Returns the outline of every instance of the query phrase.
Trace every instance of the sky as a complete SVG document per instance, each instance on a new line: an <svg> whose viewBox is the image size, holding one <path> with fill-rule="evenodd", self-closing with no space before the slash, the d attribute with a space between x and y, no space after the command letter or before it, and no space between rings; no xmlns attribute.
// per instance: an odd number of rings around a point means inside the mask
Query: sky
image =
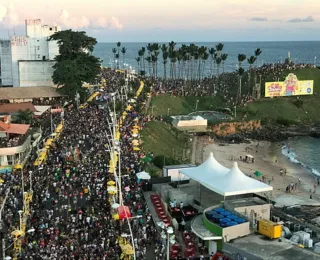
<svg viewBox="0 0 320 260"><path fill-rule="evenodd" d="M164 42L171 41L182 42L253 41L297 41L320 40L320 0L195 0L85 0L0 0L0 38L8 38L8 35L25 35L24 23L25 19L41 19L43 24L52 25L59 25L63 29L69 29L86 31L88 35L96 38L100 42Z"/></svg>

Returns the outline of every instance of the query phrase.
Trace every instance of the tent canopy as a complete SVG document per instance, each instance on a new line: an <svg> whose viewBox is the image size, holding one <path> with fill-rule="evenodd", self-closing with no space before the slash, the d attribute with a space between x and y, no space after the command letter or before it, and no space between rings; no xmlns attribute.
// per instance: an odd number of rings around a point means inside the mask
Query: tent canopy
<svg viewBox="0 0 320 260"><path fill-rule="evenodd" d="M203 183L208 183L212 181L219 176L222 176L226 174L229 170L229 169L220 164L214 157L212 152L210 154L207 160L199 166L197 167L193 167L179 170L180 173L202 184Z"/></svg>
<svg viewBox="0 0 320 260"><path fill-rule="evenodd" d="M234 162L234 166L230 170L219 163L215 160L212 153L211 153L208 159L202 164L200 166L181 170L179 172L200 183L200 184L217 193L224 196L229 196L261 192L271 191L274 189L272 187L262 182L256 180L245 175L238 167L237 162Z"/></svg>

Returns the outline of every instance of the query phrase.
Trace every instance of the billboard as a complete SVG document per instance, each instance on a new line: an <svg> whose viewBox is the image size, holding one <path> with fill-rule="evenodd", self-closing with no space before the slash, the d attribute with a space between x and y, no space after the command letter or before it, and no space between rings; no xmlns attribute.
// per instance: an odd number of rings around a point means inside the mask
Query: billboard
<svg viewBox="0 0 320 260"><path fill-rule="evenodd" d="M286 78L284 82L266 82L265 85L265 97L270 97L289 96L310 95L314 94L313 93L313 88L314 82L313 80L309 80L299 81L296 75L292 73L290 73Z"/></svg>

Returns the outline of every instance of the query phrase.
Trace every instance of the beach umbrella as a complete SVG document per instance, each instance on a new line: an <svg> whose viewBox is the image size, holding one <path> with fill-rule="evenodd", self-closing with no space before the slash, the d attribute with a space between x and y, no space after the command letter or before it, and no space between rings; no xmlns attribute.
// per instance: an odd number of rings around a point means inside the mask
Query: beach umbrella
<svg viewBox="0 0 320 260"><path fill-rule="evenodd" d="M139 134L136 133L132 134L132 137L138 137L138 135Z"/></svg>
<svg viewBox="0 0 320 260"><path fill-rule="evenodd" d="M117 209L120 205L121 204L115 203L114 204L113 203L111 207L114 209Z"/></svg>
<svg viewBox="0 0 320 260"><path fill-rule="evenodd" d="M139 121L138 117L136 117L133 121L137 122L138 121Z"/></svg>
<svg viewBox="0 0 320 260"><path fill-rule="evenodd" d="M138 179L148 180L152 178L151 177L150 174L144 171L137 173L136 175Z"/></svg>
<svg viewBox="0 0 320 260"><path fill-rule="evenodd" d="M142 150L138 147L134 147L133 150L135 151L139 151Z"/></svg>
<svg viewBox="0 0 320 260"><path fill-rule="evenodd" d="M108 180L107 185L112 185L110 186L115 185L115 181L111 181L113 180L109 181Z"/></svg>
<svg viewBox="0 0 320 260"><path fill-rule="evenodd" d="M140 129L140 126L136 125L134 125L133 128L136 129Z"/></svg>
<svg viewBox="0 0 320 260"><path fill-rule="evenodd" d="M137 140L133 140L132 143L133 146L138 146L139 145L139 141Z"/></svg>
<svg viewBox="0 0 320 260"><path fill-rule="evenodd" d="M129 105L126 107L126 111L130 111L132 107L133 106Z"/></svg>
<svg viewBox="0 0 320 260"><path fill-rule="evenodd" d="M107 189L108 192L116 192L116 190L117 190L115 186L109 186Z"/></svg>
<svg viewBox="0 0 320 260"><path fill-rule="evenodd" d="M254 174L255 176L260 177L262 176L262 173L258 171L255 171Z"/></svg>
<svg viewBox="0 0 320 260"><path fill-rule="evenodd" d="M134 134L138 134L139 130L137 129L132 129L132 133Z"/></svg>

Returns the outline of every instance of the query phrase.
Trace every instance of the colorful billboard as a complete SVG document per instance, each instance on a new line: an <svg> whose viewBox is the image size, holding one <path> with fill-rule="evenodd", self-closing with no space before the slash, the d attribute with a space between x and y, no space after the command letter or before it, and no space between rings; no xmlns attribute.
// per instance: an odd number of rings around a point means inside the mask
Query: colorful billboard
<svg viewBox="0 0 320 260"><path fill-rule="evenodd" d="M312 80L299 81L296 75L292 73L290 73L286 78L284 82L266 82L265 85L265 97L270 97L289 96L310 95L314 94L313 93L313 89L314 81Z"/></svg>

